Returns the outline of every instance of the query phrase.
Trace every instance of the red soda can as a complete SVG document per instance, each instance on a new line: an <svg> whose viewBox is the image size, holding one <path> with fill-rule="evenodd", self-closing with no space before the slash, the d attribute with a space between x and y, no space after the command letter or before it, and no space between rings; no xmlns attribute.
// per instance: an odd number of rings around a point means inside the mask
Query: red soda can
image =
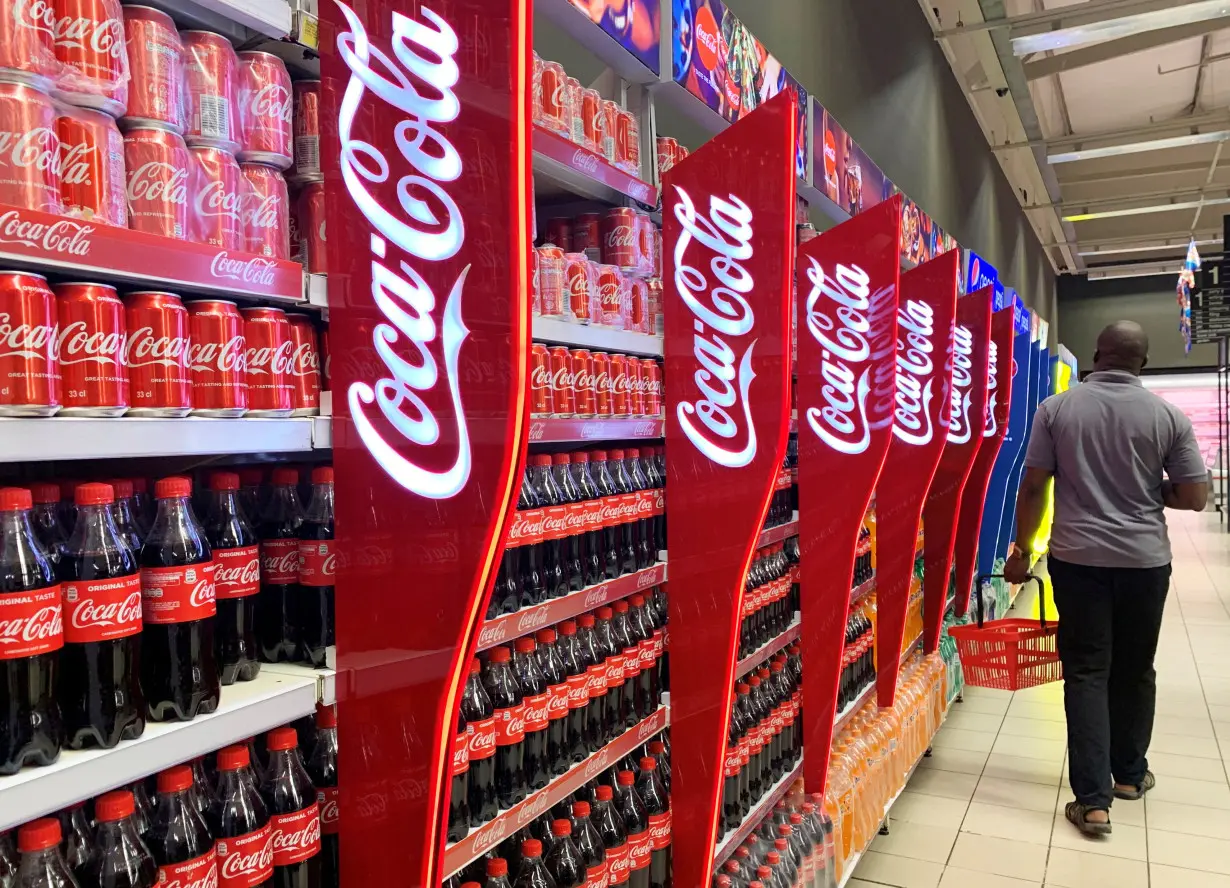
<svg viewBox="0 0 1230 888"><path fill-rule="evenodd" d="M290 416L294 408L293 387L290 377L290 369L294 348L290 332L290 324L283 309L268 307L242 308L245 327L246 353L246 370L249 399L249 412L254 415L277 416Z"/></svg>
<svg viewBox="0 0 1230 888"><path fill-rule="evenodd" d="M330 362L329 335L328 327L321 328L319 341L321 354L321 366L322 390L327 391L331 391Z"/></svg>
<svg viewBox="0 0 1230 888"><path fill-rule="evenodd" d="M571 353L566 347L560 346L549 348L551 389L552 393L554 416L571 416L575 414L575 399L573 384Z"/></svg>
<svg viewBox="0 0 1230 888"><path fill-rule="evenodd" d="M678 141L670 137L659 136L656 141L656 159L659 177L675 166L678 146Z"/></svg>
<svg viewBox="0 0 1230 888"><path fill-rule="evenodd" d="M659 278L662 276L663 251L662 230L656 224L653 228L653 266L652 273L654 277Z"/></svg>
<svg viewBox="0 0 1230 888"><path fill-rule="evenodd" d="M601 131L602 99L597 90L587 88L582 90L580 118L581 116L583 146L596 153L601 153L602 129Z"/></svg>
<svg viewBox="0 0 1230 888"><path fill-rule="evenodd" d="M124 134L124 156L127 184L126 190L129 215L128 225L131 229L183 240L188 236L188 206L187 202L190 156L183 138L176 132L151 126L128 130Z"/></svg>
<svg viewBox="0 0 1230 888"><path fill-rule="evenodd" d="M63 212L60 185L60 152L56 109L49 94L22 83L0 81L0 130L5 134L0 149L0 204L59 215ZM11 12L15 15L21 13L26 4L17 4ZM0 13L0 19L7 17L8 13Z"/></svg>
<svg viewBox="0 0 1230 888"><path fill-rule="evenodd" d="M664 335L664 326L662 312L662 300L663 296L661 279L653 277L648 284L648 296L646 324L648 333L658 336Z"/></svg>
<svg viewBox="0 0 1230 888"><path fill-rule="evenodd" d="M583 88L577 78L568 75L565 81L565 107L566 121L568 125L568 138L575 144L584 145L584 130L581 112Z"/></svg>
<svg viewBox="0 0 1230 888"><path fill-rule="evenodd" d="M600 153L610 164L615 164L618 158L617 147L618 122L621 109L618 103L612 100L603 100L601 110L601 121L602 141Z"/></svg>
<svg viewBox="0 0 1230 888"><path fill-rule="evenodd" d="M548 219L545 234L545 242L561 248L566 252L572 252L572 220L567 217L555 217Z"/></svg>
<svg viewBox="0 0 1230 888"><path fill-rule="evenodd" d="M293 407L292 416L310 416L319 414L321 385L320 368L320 356L316 330L311 317L300 313L288 313L287 317L292 346L290 368Z"/></svg>
<svg viewBox="0 0 1230 888"><path fill-rule="evenodd" d="M569 132L566 109L566 86L567 76L562 66L558 62L544 61L541 74L542 116L540 123L546 128L560 135L567 137Z"/></svg>
<svg viewBox="0 0 1230 888"><path fill-rule="evenodd" d="M125 360L130 380L131 415L186 416L192 407L188 354L190 342L190 328L187 311L177 295L160 291L141 291L127 294L125 298L125 319L128 338Z"/></svg>
<svg viewBox="0 0 1230 888"><path fill-rule="evenodd" d="M240 131L243 145L238 153L239 160L265 164L283 170L292 165L292 109L294 100L290 76L283 60L273 54L261 51L246 51L238 54L238 99Z"/></svg>
<svg viewBox="0 0 1230 888"><path fill-rule="evenodd" d="M618 113L617 128L616 166L636 176L641 176L640 157L639 126L635 115L628 111L621 108Z"/></svg>
<svg viewBox="0 0 1230 888"><path fill-rule="evenodd" d="M646 414L645 399L645 381L643 377L641 360L629 355L626 360L627 388L629 400L629 414L635 416L642 416Z"/></svg>
<svg viewBox="0 0 1230 888"><path fill-rule="evenodd" d="M637 214L632 208L613 208L603 214L600 227L601 239L600 243L601 261L606 264L629 270L637 268L637 260L639 237Z"/></svg>
<svg viewBox="0 0 1230 888"><path fill-rule="evenodd" d="M531 304L533 317L539 317L542 313L542 303L540 285L540 254L536 248L531 248L532 264L532 300Z"/></svg>
<svg viewBox="0 0 1230 888"><path fill-rule="evenodd" d="M55 31L55 55L65 69L57 79L57 94L69 103L102 111L116 118L125 113L128 95L129 70L120 0L54 0L53 5L57 23Z"/></svg>
<svg viewBox="0 0 1230 888"><path fill-rule="evenodd" d="M207 31L192 30L181 32L184 49L185 69L185 139L191 144L213 145L234 152L240 147L240 123L238 117L238 58L230 42L222 35Z"/></svg>
<svg viewBox="0 0 1230 888"><path fill-rule="evenodd" d="M124 162L124 140L113 118L103 112L82 108L67 109L57 120L57 131L60 143L60 188L64 214L88 221L122 227L127 226Z"/></svg>
<svg viewBox="0 0 1230 888"><path fill-rule="evenodd" d="M309 182L301 190L298 200L300 235L306 255L306 268L311 274L327 274L325 194L323 182Z"/></svg>
<svg viewBox="0 0 1230 888"><path fill-rule="evenodd" d="M651 358L646 358L641 361L642 376L645 381L646 393L646 401L645 405L646 415L656 417L661 416L663 404L663 396L661 366L657 361Z"/></svg>
<svg viewBox="0 0 1230 888"><path fill-rule="evenodd" d="M126 125L133 123L158 122L182 133L184 125L183 94L184 70L184 48L179 33L170 17L162 11L146 6L126 6L122 8L131 82L139 86L130 91L126 112Z"/></svg>
<svg viewBox="0 0 1230 888"><path fill-rule="evenodd" d="M651 332L648 325L648 284L644 279L633 278L628 281L630 293L630 310L629 317L631 330L642 333L647 333Z"/></svg>
<svg viewBox="0 0 1230 888"><path fill-rule="evenodd" d="M129 401L127 369L124 364L126 333L123 303L112 286L95 283L67 283L55 285L58 322L57 354L62 382L63 414L98 416L121 416L128 410Z"/></svg>
<svg viewBox="0 0 1230 888"><path fill-rule="evenodd" d="M579 416L593 416L596 410L593 386L593 358L591 352L585 349L574 349L571 354L575 414Z"/></svg>
<svg viewBox="0 0 1230 888"><path fill-rule="evenodd" d="M300 218L299 195L288 182L289 198L288 235L289 259L303 266L306 272L306 245L303 239L300 228Z"/></svg>
<svg viewBox="0 0 1230 888"><path fill-rule="evenodd" d="M629 391L628 356L620 354L611 354L610 359L610 382L612 401L612 411L615 416L624 416L631 415L631 402Z"/></svg>
<svg viewBox="0 0 1230 888"><path fill-rule="evenodd" d="M54 415L61 407L61 380L56 353L56 331L58 316L55 298L44 276L26 272L0 271L0 416L36 417Z"/></svg>
<svg viewBox="0 0 1230 888"><path fill-rule="evenodd" d="M599 352L594 352L591 357L592 367L592 388L594 396L595 416L606 416L613 415L613 404L611 386L611 367L610 354Z"/></svg>
<svg viewBox="0 0 1230 888"><path fill-rule="evenodd" d="M243 177L234 156L224 149L205 145L197 145L189 148L190 164L189 187L192 195L188 237L190 241L231 250L241 250L244 242L243 210L245 190Z"/></svg>
<svg viewBox="0 0 1230 888"><path fill-rule="evenodd" d="M49 89L60 67L55 57L54 38L57 21L55 10L51 0L41 0L41 2L15 2L8 6L0 16L0 79L32 85L44 90Z"/></svg>
<svg viewBox="0 0 1230 888"><path fill-rule="evenodd" d="M545 317L557 317L565 313L564 292L564 251L555 245L545 245L537 248L539 273L539 289L541 301L541 314Z"/></svg>
<svg viewBox="0 0 1230 888"><path fill-rule="evenodd" d="M573 223L572 236L572 252L584 253L591 261L597 262L601 260L601 231L602 213L585 213L576 217Z"/></svg>
<svg viewBox="0 0 1230 888"><path fill-rule="evenodd" d="M622 303L623 275L616 266L600 263L597 274L597 291L598 297L595 315L595 323L606 326L618 328L622 328Z"/></svg>
<svg viewBox="0 0 1230 888"><path fill-rule="evenodd" d="M242 163L239 167L248 186L244 197L242 249L246 252L277 259L287 259L289 255L289 199L286 181L281 172L266 165L255 163Z"/></svg>
<svg viewBox="0 0 1230 888"><path fill-rule="evenodd" d="M321 176L319 144L320 135L319 118L320 80L293 81L292 87L293 97L293 132L294 176L303 179L315 179Z"/></svg>
<svg viewBox="0 0 1230 888"><path fill-rule="evenodd" d="M530 377L530 403L532 416L551 416L554 412L554 401L551 384L550 358L547 347L540 343L533 343L531 350Z"/></svg>
<svg viewBox="0 0 1230 888"><path fill-rule="evenodd" d="M239 417L248 411L248 393L245 364L246 348L243 319L234 302L217 299L189 301L185 306L189 314L190 343L188 356L193 414L220 417Z"/></svg>
<svg viewBox="0 0 1230 888"><path fill-rule="evenodd" d="M637 268L640 273L647 276L653 274L657 262L656 251L655 226L649 214L636 212L638 241L637 256Z"/></svg>
<svg viewBox="0 0 1230 888"><path fill-rule="evenodd" d="M587 324L591 323L593 312L593 294L596 288L596 276L593 264L582 253L565 253L564 258L564 269L563 274L564 286L568 301L568 307L573 317L578 323Z"/></svg>
<svg viewBox="0 0 1230 888"><path fill-rule="evenodd" d="M542 73L543 61L537 52L533 52L532 109L532 120L538 124L542 119Z"/></svg>

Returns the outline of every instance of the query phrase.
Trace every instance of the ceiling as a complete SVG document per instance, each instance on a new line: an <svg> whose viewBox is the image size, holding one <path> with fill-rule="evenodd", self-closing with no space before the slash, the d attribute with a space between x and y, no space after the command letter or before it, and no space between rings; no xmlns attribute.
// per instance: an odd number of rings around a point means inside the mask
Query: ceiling
<svg viewBox="0 0 1230 888"><path fill-rule="evenodd" d="M1057 273L1088 273L1093 278L1179 271L1191 235L1203 253L1221 252L1223 214L1230 213L1230 26L1230 0L919 0L984 132Z"/></svg>

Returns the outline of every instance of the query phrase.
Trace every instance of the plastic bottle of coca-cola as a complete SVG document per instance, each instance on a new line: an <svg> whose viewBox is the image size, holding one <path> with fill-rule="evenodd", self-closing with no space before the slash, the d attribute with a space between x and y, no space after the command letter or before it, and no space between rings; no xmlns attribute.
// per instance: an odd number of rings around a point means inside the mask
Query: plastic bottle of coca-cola
<svg viewBox="0 0 1230 888"><path fill-rule="evenodd" d="M19 488L0 488L0 688L4 688L5 701L0 712L0 775L14 774L24 765L48 765L56 761L66 736L58 696L64 677L59 673L63 633L62 593L49 559L30 522L32 502L30 491Z"/></svg>
<svg viewBox="0 0 1230 888"><path fill-rule="evenodd" d="M658 658L658 647L659 639L653 621L652 607L644 595L636 594L629 599L630 605L629 618L632 631L639 639L641 666L640 681L645 708L642 717L646 717L654 712L660 704L661 691Z"/></svg>
<svg viewBox="0 0 1230 888"><path fill-rule="evenodd" d="M652 755L640 758L635 788L647 811L651 849L648 884L650 888L667 888L671 883L672 874L671 853L671 837L672 823L669 796L659 776L657 760Z"/></svg>
<svg viewBox="0 0 1230 888"><path fill-rule="evenodd" d="M457 715L457 729L452 745L451 768L450 773L451 779L447 833L447 841L451 843L458 842L466 836L470 827L470 820L468 796L469 760L469 740L466 718L460 706Z"/></svg>
<svg viewBox="0 0 1230 888"><path fill-rule="evenodd" d="M57 812L56 816L60 823L62 836L61 849L65 860L76 879L80 880L84 868L93 854L94 844L92 830L86 815L84 803L79 803Z"/></svg>
<svg viewBox="0 0 1230 888"><path fill-rule="evenodd" d="M321 888L321 826L316 794L299 753L295 730L290 727L281 727L268 732L266 744L269 754L269 767L259 790L271 815L273 859L273 888Z"/></svg>
<svg viewBox="0 0 1230 888"><path fill-rule="evenodd" d="M548 591L544 561L544 545L540 542L534 542L517 547L520 559L519 578L520 608L533 607L548 598ZM544 507L539 492L531 482L531 470L527 464L522 480L517 507L519 511L537 510Z"/></svg>
<svg viewBox="0 0 1230 888"><path fill-rule="evenodd" d="M299 594L299 530L303 520L303 511L297 494L298 472L292 468L276 468L272 475L272 488L259 521L261 590L257 600L257 631L262 659L268 663L294 660L297 641L294 634L294 597Z"/></svg>
<svg viewBox="0 0 1230 888"><path fill-rule="evenodd" d="M593 585L603 581L605 573L605 565L603 547L603 529L600 525L587 527L580 535L581 540L580 547L584 585ZM591 473L589 462L590 457L588 452L583 451L570 454L568 469L572 485L576 489L578 502L586 502L598 499L599 493Z"/></svg>
<svg viewBox="0 0 1230 888"><path fill-rule="evenodd" d="M60 519L60 494L59 485L52 483L31 484L32 504L30 519L33 530L47 556L55 567L66 549L68 534Z"/></svg>
<svg viewBox="0 0 1230 888"><path fill-rule="evenodd" d="M578 619L577 639L587 670L588 704L585 722L587 748L589 753L593 753L605 745L609 738L608 722L617 713L619 701L609 693L607 666L607 658L613 651L613 646L604 645L597 632L597 623L593 613L581 615Z"/></svg>
<svg viewBox="0 0 1230 888"><path fill-rule="evenodd" d="M590 721L595 710L595 702L590 696L590 685L589 664L574 621L568 620L559 625L558 651L563 665L568 691L568 709L564 734L564 749L566 761L570 764L581 763L590 753L589 745ZM601 707L601 700L596 704Z"/></svg>
<svg viewBox="0 0 1230 888"><path fill-rule="evenodd" d="M620 541L621 535L619 525L609 521L604 523L602 531L601 555L605 579L614 579L621 575ZM589 453L589 469L599 497L612 497L624 492L618 489L609 469L607 451L596 450Z"/></svg>
<svg viewBox="0 0 1230 888"><path fill-rule="evenodd" d="M60 850L61 834L60 823L53 817L36 819L20 827L18 831L18 851L20 855L17 883L18 888L79 888Z"/></svg>
<svg viewBox="0 0 1230 888"><path fill-rule="evenodd" d="M496 753L494 707L481 681L481 668L478 659L473 659L460 704L460 711L466 722L469 764L467 782L467 792L470 826L478 826L493 819L499 813L495 785L495 757Z"/></svg>
<svg viewBox="0 0 1230 888"><path fill-rule="evenodd" d="M606 888L608 881L608 870L603 840L590 818L591 804L586 801L578 801L572 804L572 835L582 858L585 868L584 888Z"/></svg>
<svg viewBox="0 0 1230 888"><path fill-rule="evenodd" d="M134 518L137 523L138 532L143 536L148 532L152 525L156 515L156 503L154 497L149 492L147 479L143 477L134 477L130 479L133 485L133 492Z"/></svg>
<svg viewBox="0 0 1230 888"><path fill-rule="evenodd" d="M568 521L566 527L566 535L559 541L565 578L569 591L578 591L596 580L590 579L587 575L585 540L576 521ZM552 454L552 477L559 492L562 504L575 514L575 504L580 503L583 497L573 478L571 471L571 455L566 453Z"/></svg>
<svg viewBox="0 0 1230 888"><path fill-rule="evenodd" d="M318 704L316 712L316 740L306 766L315 789L320 812L321 842L321 888L337 888L340 880L340 851L339 836L340 832L337 765L338 746L336 709L333 705Z"/></svg>
<svg viewBox="0 0 1230 888"><path fill-rule="evenodd" d="M627 515L618 527L618 549L621 575L638 570L637 522ZM627 469L625 450L616 449L609 452L607 467L613 479L617 492L624 495L636 493L636 487Z"/></svg>
<svg viewBox="0 0 1230 888"><path fill-rule="evenodd" d="M542 545L544 581L546 597L550 599L565 596L570 590L570 568L566 554L566 548L561 528L557 527L550 533L546 533ZM551 455L537 454L529 457L530 465L528 470L531 484L537 493L541 509L546 509L549 517L554 517L558 524L561 516L557 514L564 505L564 498L551 471ZM579 559L575 566L578 579L577 589L581 588L579 581L580 564Z"/></svg>
<svg viewBox="0 0 1230 888"><path fill-rule="evenodd" d="M58 483L60 493L59 512L60 524L67 530L75 526L77 510L75 498L75 490L82 482L81 480L61 479Z"/></svg>
<svg viewBox="0 0 1230 888"><path fill-rule="evenodd" d="M218 797L211 805L205 818L216 841L220 888L249 888L269 882L273 873L272 832L268 810L257 789L250 765L250 754L246 745L233 745L220 750L217 755L218 781Z"/></svg>
<svg viewBox="0 0 1230 888"><path fill-rule="evenodd" d="M80 749L95 746L107 748L142 735L145 727L146 701L141 682L143 620L141 590L136 554L122 542L115 527L111 505L115 496L109 484L89 483L76 487L77 521L58 569L64 602L64 649L60 656L61 670L60 699L64 717L67 748Z"/></svg>
<svg viewBox="0 0 1230 888"><path fill-rule="evenodd" d="M505 858L496 857L487 859L485 869L485 880L482 888L511 888L508 876L508 862Z"/></svg>
<svg viewBox="0 0 1230 888"><path fill-rule="evenodd" d="M152 888L157 882L157 867L138 831L133 794L125 789L105 793L96 800L94 807L97 826L94 836L96 850L77 877L81 888Z"/></svg>
<svg viewBox="0 0 1230 888"><path fill-rule="evenodd" d="M522 842L521 849L521 865L514 883L514 888L559 888L548 871L543 858L543 849L542 842L537 839L527 839Z"/></svg>
<svg viewBox="0 0 1230 888"><path fill-rule="evenodd" d="M107 481L114 490L115 498L112 508L113 518L120 537L135 553L141 550L144 536L140 530L133 509L133 483L131 479L115 478Z"/></svg>
<svg viewBox="0 0 1230 888"><path fill-rule="evenodd" d="M654 536L653 517L647 513L643 517L639 517L632 523L637 565L638 571L647 568L657 561L657 550ZM642 492L652 491L653 487L644 472L642 467L639 448L631 448L625 451L624 467L635 491Z"/></svg>
<svg viewBox="0 0 1230 888"><path fill-rule="evenodd" d="M548 705L547 747L546 752L548 770L551 776L558 776L567 771L570 765L568 745L569 711L569 692L567 671L556 645L557 637L555 629L540 629L536 634L537 646L536 655L539 668L547 685Z"/></svg>
<svg viewBox="0 0 1230 888"><path fill-rule="evenodd" d="M623 727L633 728L642 716L641 712L648 712L647 689L641 682L641 667L640 638L633 629L629 616L630 608L627 600L615 601L612 607L613 615L611 619L612 633L622 660L624 679L624 698Z"/></svg>
<svg viewBox="0 0 1230 888"><path fill-rule="evenodd" d="M524 758L525 712L522 691L510 666L511 653L506 646L492 649L487 666L483 673L483 684L494 707L496 743L495 766L495 783L497 800L501 809L510 808L527 795L527 781Z"/></svg>
<svg viewBox="0 0 1230 888"><path fill-rule="evenodd" d="M216 601L215 640L222 684L231 685L237 680L248 681L259 675L260 665L256 634L256 605L260 582L258 539L238 501L239 476L232 472L215 472L210 477L210 503L205 515L205 532L216 565L215 576Z"/></svg>
<svg viewBox="0 0 1230 888"><path fill-rule="evenodd" d="M515 640L512 662L513 672L523 696L525 730L524 743L524 768L530 792L547 786L552 770L548 755L548 730L550 697L547 682L539 666L535 652L536 642L532 637L526 636Z"/></svg>
<svg viewBox="0 0 1230 888"><path fill-rule="evenodd" d="M631 850L623 820L613 801L613 790L611 786L599 785L595 793L595 799L592 805L592 818L603 844L608 874L608 884L612 886L627 885L631 875Z"/></svg>
<svg viewBox="0 0 1230 888"><path fill-rule="evenodd" d="M299 533L299 574L300 592L294 599L294 618L297 643L297 658L316 668L324 668L326 664L326 648L334 643L334 588L336 553L334 547L334 476L332 466L317 466L311 473L312 493Z"/></svg>
<svg viewBox="0 0 1230 888"><path fill-rule="evenodd" d="M158 773L154 812L147 843L159 870L157 876L159 884L175 884L189 888L206 888L216 883L218 875L214 839L193 798L193 776L190 766L179 765Z"/></svg>
<svg viewBox="0 0 1230 888"><path fill-rule="evenodd" d="M652 857L652 843L647 809L635 788L636 775L631 769L618 772L614 796L614 804L621 819L627 837L630 860L630 871L629 882L630 888L648 888L650 865Z"/></svg>
<svg viewBox="0 0 1230 888"><path fill-rule="evenodd" d="M607 703L604 721L605 731L604 743L609 742L623 733L633 711L633 692L626 682L624 651L625 646L615 633L613 624L614 616L613 608L604 606L598 609L594 637L604 663L607 689Z"/></svg>
<svg viewBox="0 0 1230 888"><path fill-rule="evenodd" d="M0 832L0 888L16 888L18 876L19 861L12 833Z"/></svg>
<svg viewBox="0 0 1230 888"><path fill-rule="evenodd" d="M502 615L514 613L521 607L521 580L520 571L521 557L520 546L506 546L503 552L492 594L486 615L486 619L490 620Z"/></svg>
<svg viewBox="0 0 1230 888"><path fill-rule="evenodd" d="M217 709L220 692L220 679L214 643L215 593L215 567L210 547L190 506L191 480L175 476L158 480L155 489L159 510L140 554L143 616L141 680L151 720L188 720Z"/></svg>
<svg viewBox="0 0 1230 888"><path fill-rule="evenodd" d="M553 839L553 845L547 856L546 863L547 870L555 881L558 888L584 888L586 869L585 862L572 837L572 825L569 819L557 819L552 822L551 828Z"/></svg>

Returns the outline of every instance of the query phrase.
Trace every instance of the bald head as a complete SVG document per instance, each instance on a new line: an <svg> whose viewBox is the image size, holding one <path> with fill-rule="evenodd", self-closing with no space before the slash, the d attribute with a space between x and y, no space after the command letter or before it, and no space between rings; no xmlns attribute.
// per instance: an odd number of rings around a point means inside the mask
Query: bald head
<svg viewBox="0 0 1230 888"><path fill-rule="evenodd" d="M1094 370L1122 370L1138 375L1146 363L1148 354L1148 338L1143 328L1135 322L1123 320L1107 325L1098 336L1094 358Z"/></svg>

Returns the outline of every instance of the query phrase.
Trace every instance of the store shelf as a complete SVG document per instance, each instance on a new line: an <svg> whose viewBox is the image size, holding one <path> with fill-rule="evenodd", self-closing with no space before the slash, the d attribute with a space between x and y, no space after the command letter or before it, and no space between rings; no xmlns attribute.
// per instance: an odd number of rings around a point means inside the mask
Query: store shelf
<svg viewBox="0 0 1230 888"><path fill-rule="evenodd" d="M857 602L875 589L875 577L873 576L863 583L853 588L851 594L851 605Z"/></svg>
<svg viewBox="0 0 1230 888"><path fill-rule="evenodd" d="M336 672L334 668L316 669L306 665L283 662L274 664L268 663L262 664L262 674L267 673L274 675L308 680L314 682L316 688L317 702L327 705L336 704ZM330 653L335 650L330 648Z"/></svg>
<svg viewBox="0 0 1230 888"><path fill-rule="evenodd" d="M633 83L649 84L658 82L658 76L641 62L636 56L594 22L583 8L567 0L536 0L534 7L535 20L542 17L566 32L606 66L618 73L623 79Z"/></svg>
<svg viewBox="0 0 1230 888"><path fill-rule="evenodd" d="M651 440L663 438L665 421L659 418L610 417L585 419L577 418L548 418L540 417L531 419L529 443L581 443L595 441Z"/></svg>
<svg viewBox="0 0 1230 888"><path fill-rule="evenodd" d="M735 673L736 677L744 675L764 662L772 655L787 645L799 639L801 624L797 611L793 623L783 632L771 639L750 655L737 662Z"/></svg>
<svg viewBox="0 0 1230 888"><path fill-rule="evenodd" d="M844 729L850 720L869 700L874 699L876 692L876 685L873 680L859 695L858 697L837 714L834 720L834 727L833 734L834 738Z"/></svg>
<svg viewBox="0 0 1230 888"><path fill-rule="evenodd" d="M760 535L757 542L757 548L762 548L782 541L799 533L799 526L798 513L795 512L791 521L781 525L765 529Z"/></svg>
<svg viewBox="0 0 1230 888"><path fill-rule="evenodd" d="M328 309L327 279L326 275L304 273L304 290L308 304L317 308Z"/></svg>
<svg viewBox="0 0 1230 888"><path fill-rule="evenodd" d="M483 624L478 637L477 650L482 651L535 631L546 626L551 626L615 601L663 583L667 578L667 564L659 563L648 568L591 586L566 596L487 621Z"/></svg>
<svg viewBox="0 0 1230 888"><path fill-rule="evenodd" d="M155 772L292 721L314 712L317 699L316 683L312 678L277 674L263 670L256 679L222 688L219 710L189 722L149 723L140 739L121 743L112 750L63 751L55 764L42 768L26 768L14 776L0 777L0 832L115 788L126 785Z"/></svg>
<svg viewBox="0 0 1230 888"><path fill-rule="evenodd" d="M234 30L236 25L263 36L278 39L286 37L291 32L292 20L291 6L286 0L151 0L148 4L162 9L172 15L181 26L202 27L231 35L241 33Z"/></svg>
<svg viewBox="0 0 1230 888"><path fill-rule="evenodd" d="M614 353L648 356L661 356L663 352L663 338L653 335L612 329L604 326L578 324L553 318L534 317L531 338L544 343Z"/></svg>
<svg viewBox="0 0 1230 888"><path fill-rule="evenodd" d="M7 462L71 459L102 459L165 456L182 456L304 452L313 447L313 418L266 419L260 418L219 419L191 417L183 418L155 418L129 417L111 418L53 417L49 418L0 418L0 461Z"/></svg>
<svg viewBox="0 0 1230 888"><path fill-rule="evenodd" d="M504 811L493 820L473 830L462 840L446 848L443 871L446 876L455 873L543 814L556 804L596 777L663 730L669 723L669 708L663 705L652 715L554 780L544 789L532 794L511 809Z"/></svg>
<svg viewBox="0 0 1230 888"><path fill-rule="evenodd" d="M318 416L311 419L312 425L311 436L313 449L329 449L333 446L332 423L332 416ZM331 393L322 393L322 397L326 395Z"/></svg>
<svg viewBox="0 0 1230 888"><path fill-rule="evenodd" d="M715 871L728 859L779 801L785 796L793 783L802 776L802 760L799 764L779 780L772 788L750 811L739 827L723 836L719 841L714 858L714 867Z"/></svg>
<svg viewBox="0 0 1230 888"><path fill-rule="evenodd" d="M655 187L615 167L599 155L541 127L535 127L533 135L533 164L537 195L549 194L553 191L622 206L629 197L651 207L657 204L658 193Z"/></svg>

